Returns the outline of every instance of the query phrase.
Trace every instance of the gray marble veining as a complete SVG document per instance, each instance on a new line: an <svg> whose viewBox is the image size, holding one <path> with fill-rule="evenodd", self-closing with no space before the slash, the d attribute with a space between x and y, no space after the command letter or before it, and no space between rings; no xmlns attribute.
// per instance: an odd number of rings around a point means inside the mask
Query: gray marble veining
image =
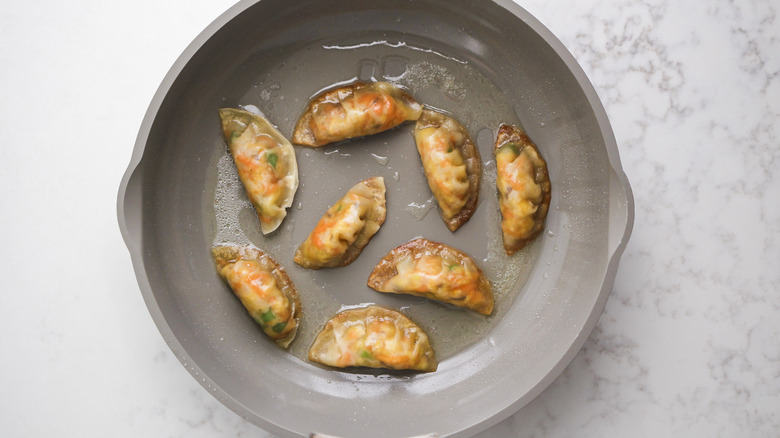
<svg viewBox="0 0 780 438"><path fill-rule="evenodd" d="M624 168L632 184L636 203L636 223L611 296L597 327L579 355L557 381L535 401L485 436L775 436L780 425L780 352L778 315L780 310L780 182L775 171L780 163L780 23L777 18L778 4L769 2L725 1L702 3L663 1L635 2L615 0L581 7L532 1L523 4L559 37L583 66L606 107L619 145Z"/></svg>

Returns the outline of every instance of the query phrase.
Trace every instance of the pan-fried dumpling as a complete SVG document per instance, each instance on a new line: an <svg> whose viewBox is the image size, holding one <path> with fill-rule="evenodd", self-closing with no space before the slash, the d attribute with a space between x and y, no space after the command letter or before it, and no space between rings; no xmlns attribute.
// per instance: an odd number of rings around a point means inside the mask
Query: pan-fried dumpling
<svg viewBox="0 0 780 438"><path fill-rule="evenodd" d="M494 300L490 284L482 272L470 256L445 244L418 238L391 250L375 267L368 279L368 286L378 291L383 292L416 295L448 303L487 315L491 314L494 304Z"/></svg>
<svg viewBox="0 0 780 438"><path fill-rule="evenodd" d="M422 108L409 94L392 84L386 82L364 83L360 82L323 92L314 97L296 124L292 139L294 143L307 146L317 147L351 138L374 134L388 130L408 120L416 120L420 115Z"/></svg>
<svg viewBox="0 0 780 438"><path fill-rule="evenodd" d="M295 336L301 317L301 305L296 289L282 266L258 249L251 247L224 245L212 249L219 274L230 287L252 317L268 336L283 348L287 348Z"/></svg>
<svg viewBox="0 0 780 438"><path fill-rule="evenodd" d="M427 336L420 327L399 312L376 306L369 306L364 308L351 309L341 312L328 321L311 346L308 355L310 360L329 366L341 368L355 366L429 372L436 370L437 364Z"/></svg>
<svg viewBox="0 0 780 438"><path fill-rule="evenodd" d="M505 251L510 255L524 247L543 231L551 197L551 186L546 163L536 146L521 128L505 124L502 124L499 128L494 150L497 166L497 185L499 193L499 205L502 216L501 226Z"/></svg>
<svg viewBox="0 0 780 438"><path fill-rule="evenodd" d="M466 129L455 119L444 114L425 109L416 124L414 135L428 184L438 203L442 218L449 229L455 231L472 216L477 207L482 165L479 152Z"/></svg>
<svg viewBox="0 0 780 438"><path fill-rule="evenodd" d="M259 217L262 233L267 234L278 228L287 213L286 209L291 206L298 186L298 173L295 153L292 145L272 126L270 122L261 116L237 109L220 109L219 114L221 119L223 133L237 168L239 177Z"/></svg>
<svg viewBox="0 0 780 438"><path fill-rule="evenodd" d="M353 187L336 203L330 207L304 242L300 245L295 254L294 261L305 268L314 269L340 267L348 265L354 261L383 223L386 216L385 187L383 177L375 177L360 182Z"/></svg>

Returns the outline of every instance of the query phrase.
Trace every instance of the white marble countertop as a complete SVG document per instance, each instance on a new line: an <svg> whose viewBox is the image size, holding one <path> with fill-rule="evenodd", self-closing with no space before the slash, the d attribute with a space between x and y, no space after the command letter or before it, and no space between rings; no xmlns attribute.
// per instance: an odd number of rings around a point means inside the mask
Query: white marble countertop
<svg viewBox="0 0 780 438"><path fill-rule="evenodd" d="M691 2L668 0L628 1L517 0L560 38L590 77L608 112L636 201L636 223L607 306L592 336L562 375L532 403L479 437L777 436L780 423L780 180L774 171L780 166L780 5L772 1L722 0ZM145 110L165 73L187 44L209 23L232 4L232 0L185 0L114 2L79 0L72 2L3 2L0 6L0 106L2 209L0 337L2 341L0 423L8 437L271 436L221 405L190 376L166 346L143 303L116 221L116 193Z"/></svg>

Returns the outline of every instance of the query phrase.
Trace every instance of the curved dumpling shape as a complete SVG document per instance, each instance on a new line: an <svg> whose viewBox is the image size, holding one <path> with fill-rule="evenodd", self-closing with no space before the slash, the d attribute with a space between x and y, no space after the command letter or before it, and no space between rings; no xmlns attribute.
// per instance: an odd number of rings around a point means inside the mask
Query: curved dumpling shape
<svg viewBox="0 0 780 438"><path fill-rule="evenodd" d="M237 169L239 177L249 197L257 212L263 234L267 234L278 228L287 213L286 209L291 206L298 186L298 172L295 154L292 144L281 135L264 117L238 109L219 109L223 133Z"/></svg>
<svg viewBox="0 0 780 438"><path fill-rule="evenodd" d="M283 267L259 249L232 245L216 246L212 251L220 277L228 284L250 315L270 338L283 348L287 348L295 336L301 319L301 305L297 291Z"/></svg>
<svg viewBox="0 0 780 438"><path fill-rule="evenodd" d="M375 177L360 182L354 186L336 203L330 207L304 242L300 245L295 254L294 261L305 268L314 269L340 267L348 265L354 261L383 223L386 216L385 187L383 177Z"/></svg>
<svg viewBox="0 0 780 438"><path fill-rule="evenodd" d="M416 120L420 115L422 108L409 94L389 82L376 82L374 83L356 83L327 91L315 96L297 122L292 139L294 143L307 146L317 147L351 138L374 134L388 130L408 120Z"/></svg>
<svg viewBox="0 0 780 438"><path fill-rule="evenodd" d="M424 331L407 317L396 311L376 306L370 306L363 308L351 309L341 312L328 321L321 332L317 336L309 350L308 356L310 360L329 366L341 368L355 366L401 370L411 370L427 372L435 371L437 367L434 352Z"/></svg>
<svg viewBox="0 0 780 438"><path fill-rule="evenodd" d="M471 257L465 253L444 244L419 238L391 250L376 266L370 275L367 283L369 287L381 292L416 295L466 308L488 316L494 308L494 299L490 283Z"/></svg>
<svg viewBox="0 0 780 438"><path fill-rule="evenodd" d="M502 123L499 129L494 149L497 166L497 185L499 193L499 205L502 216L501 226L505 251L510 255L523 248L543 231L551 197L551 186L546 163L536 146L521 128Z"/></svg>
<svg viewBox="0 0 780 438"><path fill-rule="evenodd" d="M442 218L449 229L453 232L470 219L477 207L482 168L482 162L478 151L467 130L455 119L439 112L425 109L417 122L414 131L415 140L429 186L439 206Z"/></svg>

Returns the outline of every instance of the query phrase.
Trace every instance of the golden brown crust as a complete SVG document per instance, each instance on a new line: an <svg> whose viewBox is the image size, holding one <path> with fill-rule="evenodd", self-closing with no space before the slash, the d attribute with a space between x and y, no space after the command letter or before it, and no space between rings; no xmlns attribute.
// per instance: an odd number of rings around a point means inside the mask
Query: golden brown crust
<svg viewBox="0 0 780 438"><path fill-rule="evenodd" d="M427 298L448 303L460 307L469 309L485 315L491 314L494 306L494 300L491 285L480 269L468 254L444 244L422 238L418 238L397 247L390 251L375 267L371 273L367 282L368 286L380 292L408 294ZM390 281L403 274L399 272L399 265L405 260L412 260L417 261L426 256L441 257L443 264L450 265L450 277L446 273L438 279L442 284L436 284L437 288L425 287L420 287L415 290L404 288L398 289L399 283ZM449 280L454 284L445 284ZM452 270L456 264L458 269ZM463 283L464 278L468 281Z"/></svg>
<svg viewBox="0 0 780 438"><path fill-rule="evenodd" d="M405 91L387 82L370 83L358 82L323 92L313 98L297 122L292 137L292 142L304 146L317 147L351 138L375 134L392 128L408 120L415 120L419 117L422 107ZM372 114L370 109L378 100L361 101L360 96L364 96L368 93L375 93L383 109L392 108L388 113ZM349 121L342 124L329 124L332 120Z"/></svg>
<svg viewBox="0 0 780 438"><path fill-rule="evenodd" d="M419 326L398 311L373 305L367 307L344 310L333 317L327 322L310 347L308 354L309 360L333 367L343 368L356 366L427 372L434 372L438 365L427 335Z"/></svg>
<svg viewBox="0 0 780 438"><path fill-rule="evenodd" d="M526 232L521 235L514 235L508 233L504 223L508 220L504 209L509 208L506 204L506 197L499 193L499 201L502 207L502 219L503 237L505 252L510 255L518 251L534 240L544 229L551 198L551 185L546 162L542 156L534 142L530 139L522 128L502 123L499 128L494 148L494 154L497 154L500 149L505 146L512 147L517 150L517 155L526 154L533 167L533 180L540 188L540 195L534 199L530 199L536 209L530 217L533 222ZM500 171L497 178L501 178Z"/></svg>
<svg viewBox="0 0 780 438"><path fill-rule="evenodd" d="M229 284L229 280L223 273L223 268L230 264L243 260L259 262L260 268L270 273L273 277L279 290L287 299L291 308L291 315L295 323L293 328L288 331L281 333L277 336L273 331L263 327L265 333L283 348L288 348L295 337L302 317L301 302L298 292L286 271L278 262L257 248L250 246L227 245L213 247L212 254L215 260L218 272L223 279Z"/></svg>
<svg viewBox="0 0 780 438"><path fill-rule="evenodd" d="M464 139L463 143L451 145L458 148L466 168L466 172L469 184L465 203L459 211L451 217L446 217L441 207L440 209L441 217L450 231L455 231L470 219L477 208L482 171L482 162L479 151L465 127L455 119L443 113L426 109L422 113L415 126L415 138L418 143L418 152L421 146L417 134L422 130L428 128L440 128L445 127L453 130L462 135ZM436 197L440 207L444 201L432 185L433 172L437 172L437 168L432 168L423 161L424 168L429 186Z"/></svg>
<svg viewBox="0 0 780 438"><path fill-rule="evenodd" d="M294 261L302 267L310 269L332 268L347 266L355 260L384 222L386 215L385 186L383 177L374 177L360 182L354 186L336 203L328 209L305 241L301 243L294 256ZM355 203L351 200L353 196L357 198L356 208L364 213L359 217L364 223L352 242L344 241L342 235L337 244L344 247L342 252L336 252L327 244L327 238L319 240L318 236L326 235L330 229L340 226L340 222L345 220L338 215L342 210L339 206L343 204L350 205Z"/></svg>

